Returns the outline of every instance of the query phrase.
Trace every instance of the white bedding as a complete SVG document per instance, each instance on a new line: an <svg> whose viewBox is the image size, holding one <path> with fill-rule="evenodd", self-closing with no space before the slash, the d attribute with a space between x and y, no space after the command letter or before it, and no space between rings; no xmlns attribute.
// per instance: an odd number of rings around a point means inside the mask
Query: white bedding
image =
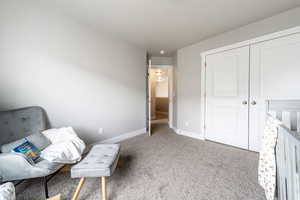
<svg viewBox="0 0 300 200"><path fill-rule="evenodd" d="M277 128L281 123L281 122L271 117L268 117L266 123L264 131L264 134L262 142L262 148L259 155L258 177L259 184L262 186L265 191L266 199L269 200L274 200L275 198L276 184L276 164L275 147L277 142L278 134Z"/></svg>
<svg viewBox="0 0 300 200"><path fill-rule="evenodd" d="M50 145L41 152L41 157L51 162L54 162L66 164L71 163L75 163L81 160L81 156L86 146L84 142L79 138L75 132L72 127L63 127L65 128L54 129L50 129L42 132L51 142L52 144Z"/></svg>

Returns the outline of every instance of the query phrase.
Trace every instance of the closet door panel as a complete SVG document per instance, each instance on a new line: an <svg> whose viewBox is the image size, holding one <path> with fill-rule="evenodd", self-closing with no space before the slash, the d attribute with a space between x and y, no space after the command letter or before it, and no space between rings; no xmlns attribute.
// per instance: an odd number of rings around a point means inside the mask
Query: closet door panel
<svg viewBox="0 0 300 200"><path fill-rule="evenodd" d="M249 143L251 150L258 151L260 150L261 140L263 133L266 108L265 101L269 99L274 100L300 99L300 33L264 42L251 46L250 53L251 57L250 76L250 118L249 120L250 124L249 128L250 132Z"/></svg>
<svg viewBox="0 0 300 200"><path fill-rule="evenodd" d="M249 47L245 47L206 56L206 61L207 65L206 70L206 97L207 101L206 114L207 118L206 127L206 139L242 148L248 149L248 94L249 72Z"/></svg>

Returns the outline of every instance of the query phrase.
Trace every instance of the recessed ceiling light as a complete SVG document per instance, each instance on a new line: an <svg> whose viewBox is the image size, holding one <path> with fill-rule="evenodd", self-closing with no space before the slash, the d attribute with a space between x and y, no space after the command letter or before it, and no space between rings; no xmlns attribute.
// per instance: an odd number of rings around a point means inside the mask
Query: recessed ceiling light
<svg viewBox="0 0 300 200"><path fill-rule="evenodd" d="M165 53L164 50L160 50L160 54L163 55Z"/></svg>

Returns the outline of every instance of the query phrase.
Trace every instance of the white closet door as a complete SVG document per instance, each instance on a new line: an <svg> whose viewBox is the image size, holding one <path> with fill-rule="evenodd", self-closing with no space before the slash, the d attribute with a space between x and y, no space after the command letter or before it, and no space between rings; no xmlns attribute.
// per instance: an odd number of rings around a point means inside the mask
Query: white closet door
<svg viewBox="0 0 300 200"><path fill-rule="evenodd" d="M273 100L277 99L281 100L294 99L300 99L300 33L264 42L251 46L250 55L251 55L250 78L250 108L249 144L250 150L258 151L260 150L261 140L263 133L265 117L266 107L265 101L268 99Z"/></svg>
<svg viewBox="0 0 300 200"><path fill-rule="evenodd" d="M242 148L248 149L248 114L249 80L249 46L236 49L230 50L219 53L206 56L206 95L207 99L206 116L206 139L234 146Z"/></svg>

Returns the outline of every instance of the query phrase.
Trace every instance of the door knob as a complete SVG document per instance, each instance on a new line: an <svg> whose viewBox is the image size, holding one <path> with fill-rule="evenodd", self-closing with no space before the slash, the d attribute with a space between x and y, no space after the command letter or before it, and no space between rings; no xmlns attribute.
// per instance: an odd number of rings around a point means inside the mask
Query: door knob
<svg viewBox="0 0 300 200"><path fill-rule="evenodd" d="M256 105L257 104L256 101L253 100L251 103L252 105Z"/></svg>
<svg viewBox="0 0 300 200"><path fill-rule="evenodd" d="M242 102L243 105L247 105L248 102L246 100Z"/></svg>

